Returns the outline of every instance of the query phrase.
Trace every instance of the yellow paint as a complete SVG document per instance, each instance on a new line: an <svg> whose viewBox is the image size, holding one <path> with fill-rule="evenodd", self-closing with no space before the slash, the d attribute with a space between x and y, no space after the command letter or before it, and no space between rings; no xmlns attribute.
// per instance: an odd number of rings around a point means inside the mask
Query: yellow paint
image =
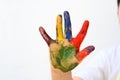
<svg viewBox="0 0 120 80"><path fill-rule="evenodd" d="M63 35L62 22L62 16L60 15L58 15L56 21L56 28L57 36L56 34L57 38L58 43L59 42L63 40L63 38L64 40Z"/></svg>

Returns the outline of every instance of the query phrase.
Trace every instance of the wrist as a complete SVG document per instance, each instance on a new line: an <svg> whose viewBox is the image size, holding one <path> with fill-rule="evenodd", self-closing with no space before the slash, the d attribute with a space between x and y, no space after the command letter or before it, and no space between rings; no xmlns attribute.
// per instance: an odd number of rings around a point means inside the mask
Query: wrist
<svg viewBox="0 0 120 80"><path fill-rule="evenodd" d="M62 72L61 70L57 69L55 69L55 68L51 66L51 72L52 80L72 80L72 76L71 71L67 72Z"/></svg>

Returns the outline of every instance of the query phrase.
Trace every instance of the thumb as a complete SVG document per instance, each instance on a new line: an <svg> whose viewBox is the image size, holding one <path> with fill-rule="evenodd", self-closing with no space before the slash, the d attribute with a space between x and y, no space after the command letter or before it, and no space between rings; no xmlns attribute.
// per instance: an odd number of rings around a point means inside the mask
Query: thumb
<svg viewBox="0 0 120 80"><path fill-rule="evenodd" d="M77 55L78 57L78 61L80 62L81 61L95 49L95 47L93 46L89 46L85 48L81 51L80 52L79 51Z"/></svg>

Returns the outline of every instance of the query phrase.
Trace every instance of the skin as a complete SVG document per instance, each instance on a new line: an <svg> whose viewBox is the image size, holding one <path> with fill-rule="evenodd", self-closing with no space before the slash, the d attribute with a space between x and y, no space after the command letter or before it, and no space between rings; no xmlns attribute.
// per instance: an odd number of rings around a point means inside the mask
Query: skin
<svg viewBox="0 0 120 80"><path fill-rule="evenodd" d="M117 13L119 22L120 24L120 5L118 5L118 12Z"/></svg>
<svg viewBox="0 0 120 80"><path fill-rule="evenodd" d="M58 15L56 19L56 40L53 40L46 32L42 26L41 28L40 26L39 31L43 38L46 42L49 48L50 53L50 57L52 68L52 72L56 71L56 69L59 70L58 72L58 76L60 71L60 74L65 74L63 73L67 74L66 73L70 74L69 72L75 68L81 61L95 49L94 46L89 46L83 49L84 50L79 50L80 47L86 35L88 29L89 23L89 21L87 20L85 20L82 27L80 31L77 35L77 36L73 38L72 35L72 30L71 25L70 16L68 11L64 11L64 22L65 20L64 24L65 30L64 29L64 34L63 36L62 23L62 15ZM70 79L65 79L66 80L72 80ZM63 79L61 79L61 80L65 80ZM54 80L56 79L51 79Z"/></svg>
<svg viewBox="0 0 120 80"><path fill-rule="evenodd" d="M78 62L80 62L84 57L83 58L81 54L85 55L85 57L87 53L88 54L94 50L94 49L93 45L89 50L89 47L84 49L81 51L79 51L80 43L81 45L82 41L84 38L87 32L87 31L86 29L84 33L84 30L80 29L82 30L79 32L77 36L80 37L78 35L81 35L80 39L77 39L76 37L72 39L71 27L71 23L69 23L70 21L70 17L68 21L69 25L68 33L66 33L67 31L66 27L67 23L67 21L65 21L65 28L64 32L65 30L65 35L69 35L67 38L66 36L64 40L63 38L63 42L65 42L61 45L67 44L66 43L71 45L69 46L73 45L73 48L74 46L78 57L77 58ZM51 65L52 79L53 80L81 80L83 79L79 77L75 77L72 79L71 70L67 72L64 72L59 69L53 67L55 66ZM49 49L51 47L49 45L53 43L57 44L59 47L58 43L60 43L56 41L57 39L56 40L52 40L47 34L44 30L43 27L40 27L39 30L44 39L48 45ZM118 12L117 13L119 21L120 23L120 7L119 9L120 6L118 5ZM84 36L82 38L82 34L83 32ZM87 28L85 26L81 27L84 28L84 27ZM87 52L88 49L89 52ZM92 47L92 51L91 49ZM52 54L51 52L50 54Z"/></svg>

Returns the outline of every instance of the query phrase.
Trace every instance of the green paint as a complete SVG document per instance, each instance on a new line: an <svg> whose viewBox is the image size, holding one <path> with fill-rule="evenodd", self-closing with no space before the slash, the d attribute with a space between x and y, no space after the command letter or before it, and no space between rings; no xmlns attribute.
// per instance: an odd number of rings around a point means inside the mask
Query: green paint
<svg viewBox="0 0 120 80"><path fill-rule="evenodd" d="M61 45L60 49L57 50L59 51L53 52L55 51L50 51L51 62L54 67L59 69L63 71L64 72L70 71L71 70L75 68L78 64L78 62L77 61L73 61L73 60L77 60L77 56L75 52L76 52L74 47L72 45L64 46L62 45L64 44L59 44Z"/></svg>
<svg viewBox="0 0 120 80"><path fill-rule="evenodd" d="M57 57L56 60L59 66L61 66L61 62L60 58Z"/></svg>

